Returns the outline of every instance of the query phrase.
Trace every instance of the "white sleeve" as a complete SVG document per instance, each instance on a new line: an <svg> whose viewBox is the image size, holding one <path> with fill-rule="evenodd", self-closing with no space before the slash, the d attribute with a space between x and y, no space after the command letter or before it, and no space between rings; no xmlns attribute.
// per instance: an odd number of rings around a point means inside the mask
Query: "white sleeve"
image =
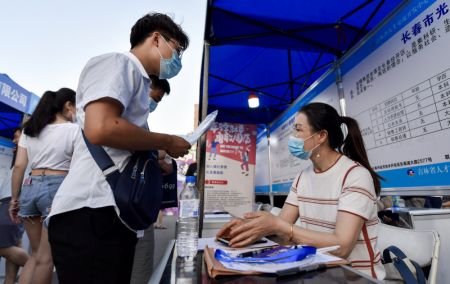
<svg viewBox="0 0 450 284"><path fill-rule="evenodd" d="M91 102L104 98L111 98L119 101L126 110L134 94L141 75L136 73L133 63L125 54L113 54L98 58L91 59L84 69L80 77L79 88L77 91L81 93L82 105L83 108Z"/></svg>
<svg viewBox="0 0 450 284"><path fill-rule="evenodd" d="M22 130L22 133L19 139L18 146L19 146L26 149L27 147L27 137Z"/></svg>
<svg viewBox="0 0 450 284"><path fill-rule="evenodd" d="M69 136L71 139L69 140L70 146L69 144L70 152L71 156L72 156L74 151L76 142L77 136L79 133L81 136L80 130L81 132L81 128L76 124L72 125L71 126Z"/></svg>
<svg viewBox="0 0 450 284"><path fill-rule="evenodd" d="M287 203L291 205L299 207L298 206L298 193L297 193L300 180L301 176L302 173L300 173L294 180L292 184L288 195L285 201L285 203Z"/></svg>
<svg viewBox="0 0 450 284"><path fill-rule="evenodd" d="M359 216L366 220L370 219L373 213L373 208L377 201L372 177L367 169L361 166L358 166L350 170L344 183L339 199L338 210L348 212Z"/></svg>

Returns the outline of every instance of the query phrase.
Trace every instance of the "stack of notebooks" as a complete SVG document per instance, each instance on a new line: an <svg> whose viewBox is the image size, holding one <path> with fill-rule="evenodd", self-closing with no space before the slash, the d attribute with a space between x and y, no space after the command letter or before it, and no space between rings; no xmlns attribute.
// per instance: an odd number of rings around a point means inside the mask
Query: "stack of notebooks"
<svg viewBox="0 0 450 284"><path fill-rule="evenodd" d="M311 247L303 247L299 246L287 247L278 245L267 247L262 247L237 250L229 249L215 246L209 247L207 243L204 252L204 259L207 271L210 277L215 278L219 276L272 274L279 276L284 276L331 267L349 263L345 260L327 253L338 247L323 248L317 250L313 247L313 251L308 251L307 255L297 256L296 253L303 252Z"/></svg>

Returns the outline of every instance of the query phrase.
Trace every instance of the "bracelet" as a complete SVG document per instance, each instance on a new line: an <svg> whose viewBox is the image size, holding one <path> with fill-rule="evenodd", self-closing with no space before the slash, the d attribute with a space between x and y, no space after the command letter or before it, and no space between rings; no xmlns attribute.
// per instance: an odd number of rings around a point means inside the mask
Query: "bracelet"
<svg viewBox="0 0 450 284"><path fill-rule="evenodd" d="M290 236L288 240L290 242L292 242L293 238L293 229L294 225L292 224L291 223L290 230Z"/></svg>

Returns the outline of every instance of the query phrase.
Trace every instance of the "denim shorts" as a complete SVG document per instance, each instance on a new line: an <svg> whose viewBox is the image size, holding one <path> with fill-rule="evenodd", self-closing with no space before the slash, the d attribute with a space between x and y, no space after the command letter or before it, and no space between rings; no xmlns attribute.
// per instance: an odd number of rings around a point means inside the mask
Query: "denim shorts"
<svg viewBox="0 0 450 284"><path fill-rule="evenodd" d="M65 175L41 175L39 176L30 176L31 182L25 182L22 188L20 196L20 202L19 217L47 217L50 212L53 199L57 191L64 179Z"/></svg>

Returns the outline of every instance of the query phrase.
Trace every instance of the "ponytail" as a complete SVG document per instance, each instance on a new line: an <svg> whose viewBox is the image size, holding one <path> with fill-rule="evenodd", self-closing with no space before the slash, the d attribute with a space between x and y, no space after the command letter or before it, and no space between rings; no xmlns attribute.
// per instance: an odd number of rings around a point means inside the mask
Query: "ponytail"
<svg viewBox="0 0 450 284"><path fill-rule="evenodd" d="M348 117L341 117L341 122L347 126L348 132L347 136L344 141L344 144L340 152L347 156L351 159L359 163L367 169L370 173L373 179L376 194L378 196L381 190L381 186L380 181L383 178L375 172L371 166L369 162L360 129L358 124L356 120L352 118Z"/></svg>
<svg viewBox="0 0 450 284"><path fill-rule="evenodd" d="M50 91L46 91L41 98L39 102L31 116L24 124L24 132L27 136L34 137L38 137L41 131L49 124L53 122L56 118L56 114L63 111L65 103L68 102L75 104L75 92L68 88L62 88L56 92Z"/></svg>

